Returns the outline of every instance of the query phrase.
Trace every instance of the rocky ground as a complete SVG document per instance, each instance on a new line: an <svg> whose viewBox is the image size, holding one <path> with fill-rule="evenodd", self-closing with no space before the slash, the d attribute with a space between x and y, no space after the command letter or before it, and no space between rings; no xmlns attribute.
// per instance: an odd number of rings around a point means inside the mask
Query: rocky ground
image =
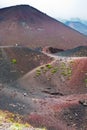
<svg viewBox="0 0 87 130"><path fill-rule="evenodd" d="M0 107L0 130L14 130L12 129L19 130L87 130L87 58L85 57L60 57L47 54L42 54L42 53L25 48L17 47L10 47L8 48L1 48L0 51Z"/></svg>

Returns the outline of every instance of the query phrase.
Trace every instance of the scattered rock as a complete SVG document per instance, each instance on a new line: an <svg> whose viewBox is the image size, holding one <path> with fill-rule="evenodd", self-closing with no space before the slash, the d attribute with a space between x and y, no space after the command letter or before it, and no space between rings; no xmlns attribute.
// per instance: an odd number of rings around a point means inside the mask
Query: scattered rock
<svg viewBox="0 0 87 130"><path fill-rule="evenodd" d="M62 49L56 48L55 48L47 46L43 48L42 51L48 53L52 53L50 54L57 53L65 50Z"/></svg>
<svg viewBox="0 0 87 130"><path fill-rule="evenodd" d="M27 93L22 94L25 96L27 96Z"/></svg>
<svg viewBox="0 0 87 130"><path fill-rule="evenodd" d="M4 84L0 83L0 92L3 88L3 85Z"/></svg>
<svg viewBox="0 0 87 130"><path fill-rule="evenodd" d="M61 78L62 82L65 82L65 79L62 75Z"/></svg>
<svg viewBox="0 0 87 130"><path fill-rule="evenodd" d="M78 102L82 105L87 107L87 100L81 100Z"/></svg>
<svg viewBox="0 0 87 130"><path fill-rule="evenodd" d="M13 104L9 104L9 106L16 107L18 105Z"/></svg>

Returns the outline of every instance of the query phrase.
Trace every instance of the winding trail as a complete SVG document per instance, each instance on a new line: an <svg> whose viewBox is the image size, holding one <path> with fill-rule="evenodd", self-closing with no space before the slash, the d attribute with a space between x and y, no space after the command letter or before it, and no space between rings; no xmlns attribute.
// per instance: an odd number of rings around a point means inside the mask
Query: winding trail
<svg viewBox="0 0 87 130"><path fill-rule="evenodd" d="M65 56L67 57L62 56L58 56L51 54L43 52L42 53L44 54L51 57L56 59L57 60L62 60L60 59L65 60L67 60L65 59L70 60L83 59L87 59L87 57L69 57Z"/></svg>

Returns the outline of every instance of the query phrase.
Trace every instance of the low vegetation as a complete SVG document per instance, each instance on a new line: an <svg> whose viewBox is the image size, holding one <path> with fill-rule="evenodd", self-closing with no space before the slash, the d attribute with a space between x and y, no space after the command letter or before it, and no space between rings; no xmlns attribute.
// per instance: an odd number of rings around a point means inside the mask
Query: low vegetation
<svg viewBox="0 0 87 130"><path fill-rule="evenodd" d="M51 71L52 74L54 74L58 71L58 67L54 67Z"/></svg>
<svg viewBox="0 0 87 130"><path fill-rule="evenodd" d="M17 62L17 61L14 57L12 60L11 58L11 63L14 64L18 63Z"/></svg>
<svg viewBox="0 0 87 130"><path fill-rule="evenodd" d="M56 74L58 72L65 77L66 76L69 80L72 74L72 66L74 62L72 61L71 60L69 64L64 63L66 62L61 62L61 64L60 65L56 65L56 66L49 64L44 65L46 66L41 66L39 70L38 68L36 71L36 76L39 76L44 73L50 72L51 75Z"/></svg>
<svg viewBox="0 0 87 130"><path fill-rule="evenodd" d="M61 64L61 74L64 76L68 77L69 80L70 78L70 77L72 74L72 64L75 62L72 61L71 60L69 65L66 65L63 61Z"/></svg>
<svg viewBox="0 0 87 130"><path fill-rule="evenodd" d="M86 77L84 81L86 86L87 88L87 79Z"/></svg>
<svg viewBox="0 0 87 130"><path fill-rule="evenodd" d="M51 74L55 74L58 70L58 67L55 67L50 64L46 64L45 66L41 66L39 70L38 68L36 71L36 76L40 76L42 73L46 73L46 72L50 71Z"/></svg>
<svg viewBox="0 0 87 130"><path fill-rule="evenodd" d="M51 75L53 75L57 73L58 72L61 74L59 75L65 76L63 77L69 80L70 80L72 73L72 66L74 63L74 61L70 61L69 64L64 63L66 62L62 62L58 65L55 65L55 66L51 64L46 64L45 66L41 66L40 68L36 70L36 77L41 75L42 74L49 72L50 76L47 77L47 80L50 80L51 79Z"/></svg>
<svg viewBox="0 0 87 130"><path fill-rule="evenodd" d="M46 67L49 69L53 68L51 64L47 64Z"/></svg>
<svg viewBox="0 0 87 130"><path fill-rule="evenodd" d="M36 76L37 76L41 75L41 71L42 70L38 69L36 71Z"/></svg>
<svg viewBox="0 0 87 130"><path fill-rule="evenodd" d="M12 130L46 130L46 128L33 128L33 126L32 126L28 123L23 123L22 121L22 117L20 115L11 113L7 111L4 111L0 110L0 129L4 130L4 128L5 126L5 129Z"/></svg>

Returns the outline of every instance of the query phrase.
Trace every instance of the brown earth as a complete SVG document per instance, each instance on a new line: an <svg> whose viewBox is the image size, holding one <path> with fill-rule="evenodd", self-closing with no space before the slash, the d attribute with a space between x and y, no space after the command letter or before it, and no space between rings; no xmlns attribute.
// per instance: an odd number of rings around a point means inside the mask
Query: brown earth
<svg viewBox="0 0 87 130"><path fill-rule="evenodd" d="M21 6L16 6L0 9L0 46L1 44L0 51L0 110L12 112L12 113L22 115L23 122L27 122L34 127L42 128L46 127L47 130L87 130L87 58L75 57L60 57L39 52L37 48L41 48L52 47L52 52L57 48L62 50L71 49L79 46L83 46L87 45L87 37L73 30L43 13L37 10L30 6L24 5L19 5ZM26 47L35 48L37 49L35 50L30 49ZM83 54L84 50L81 54L79 51L79 55ZM4 127L0 130L5 130ZM86 49L85 52L86 55Z"/></svg>
<svg viewBox="0 0 87 130"><path fill-rule="evenodd" d="M54 60L52 55L48 56L39 52L27 48L19 47L7 47L5 48L1 48L0 51L0 65L2 64L2 68L0 67L0 101L0 109L3 110L7 110L11 112L19 114L23 116L23 121L26 122L30 123L32 126L41 128L46 127L47 130L87 130L87 80L86 82L87 76L87 58L75 57L77 58L69 57L59 57L55 56ZM17 78L16 76L16 79L15 76L10 73L14 73L13 71L9 72L10 70L14 70L15 68ZM16 59L16 63L12 63L12 59ZM6 74L8 75L4 77L5 76L1 74ZM12 82L7 78L10 77L9 79L12 79ZM9 69L5 68L9 65ZM1 79L3 76L4 81ZM22 70L25 73L21 73Z"/></svg>
<svg viewBox="0 0 87 130"><path fill-rule="evenodd" d="M0 45L16 45L16 44L30 47L31 48L43 47L48 46L55 48L64 49L68 49L76 47L82 45L84 46L87 45L87 37L66 26L58 21L52 18L41 12L30 6L26 5L20 5L16 6L0 9Z"/></svg>

